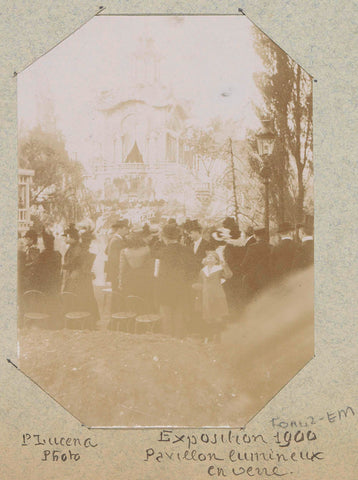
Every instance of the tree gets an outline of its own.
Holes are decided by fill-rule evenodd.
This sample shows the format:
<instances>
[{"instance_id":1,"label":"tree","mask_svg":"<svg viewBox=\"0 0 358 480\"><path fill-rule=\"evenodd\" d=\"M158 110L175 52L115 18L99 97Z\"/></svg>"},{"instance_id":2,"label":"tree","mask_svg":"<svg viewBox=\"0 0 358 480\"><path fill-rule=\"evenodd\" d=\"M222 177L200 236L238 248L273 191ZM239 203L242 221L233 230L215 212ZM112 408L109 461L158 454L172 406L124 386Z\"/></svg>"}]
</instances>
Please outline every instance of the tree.
<instances>
[{"instance_id":1,"label":"tree","mask_svg":"<svg viewBox=\"0 0 358 480\"><path fill-rule=\"evenodd\" d=\"M83 168L81 163L70 159L65 147L64 141L61 134L45 132L39 126L28 132L26 136L19 141L19 167L34 170L33 182L30 203L42 212L41 216L51 222L76 222L86 215L90 216L94 212L93 205L93 199L83 185Z\"/></svg>"},{"instance_id":2,"label":"tree","mask_svg":"<svg viewBox=\"0 0 358 480\"><path fill-rule=\"evenodd\" d=\"M260 186L249 167L247 147L246 142L239 139L238 133L242 127L237 121L229 120L224 121L218 117L209 121L206 127L190 127L186 133L186 143L191 149L200 166L197 170L202 182L210 182L213 188L212 194L212 206L207 208L216 218L219 208L221 216L234 216L237 222L249 225L259 223L261 214L258 208L259 190Z\"/></svg>"},{"instance_id":3,"label":"tree","mask_svg":"<svg viewBox=\"0 0 358 480\"><path fill-rule=\"evenodd\" d=\"M268 117L272 119L276 142L272 157L271 178L271 197L274 210L278 221L281 222L289 217L296 222L302 221L305 200L306 188L310 183L310 177L313 171L312 150L312 78L292 59L280 48L262 32L255 27L254 31L255 41L255 48L262 60L265 71L255 75L255 81L263 97L263 107L256 106L257 115L261 118ZM258 168L257 161L251 158L253 169ZM254 140L253 131L249 137L249 143L253 144Z\"/></svg>"}]
</instances>

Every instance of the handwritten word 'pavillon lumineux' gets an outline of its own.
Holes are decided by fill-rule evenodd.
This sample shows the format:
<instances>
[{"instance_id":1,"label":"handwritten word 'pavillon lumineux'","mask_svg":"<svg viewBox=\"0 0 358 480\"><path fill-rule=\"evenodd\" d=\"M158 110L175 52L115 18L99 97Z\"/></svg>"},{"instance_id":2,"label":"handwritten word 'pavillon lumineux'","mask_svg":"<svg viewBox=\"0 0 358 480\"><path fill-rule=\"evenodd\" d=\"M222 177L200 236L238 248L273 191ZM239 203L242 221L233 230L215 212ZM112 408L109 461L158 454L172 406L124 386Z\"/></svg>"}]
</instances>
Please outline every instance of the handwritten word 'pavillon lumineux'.
<instances>
[{"instance_id":1,"label":"handwritten word 'pavillon lumineux'","mask_svg":"<svg viewBox=\"0 0 358 480\"><path fill-rule=\"evenodd\" d=\"M169 462L206 462L210 461L221 462L228 461L232 463L240 462L256 462L260 461L269 462L273 461L277 463L304 461L320 461L324 459L324 452L320 451L312 451L304 450L290 452L286 453L276 452L272 450L264 452L251 452L232 450L228 453L228 456L216 454L215 452L209 452L197 451L196 449L190 450L186 450L182 452L160 451L155 451L152 447L146 450L144 461L149 462L153 461L158 463Z\"/></svg>"}]
</instances>

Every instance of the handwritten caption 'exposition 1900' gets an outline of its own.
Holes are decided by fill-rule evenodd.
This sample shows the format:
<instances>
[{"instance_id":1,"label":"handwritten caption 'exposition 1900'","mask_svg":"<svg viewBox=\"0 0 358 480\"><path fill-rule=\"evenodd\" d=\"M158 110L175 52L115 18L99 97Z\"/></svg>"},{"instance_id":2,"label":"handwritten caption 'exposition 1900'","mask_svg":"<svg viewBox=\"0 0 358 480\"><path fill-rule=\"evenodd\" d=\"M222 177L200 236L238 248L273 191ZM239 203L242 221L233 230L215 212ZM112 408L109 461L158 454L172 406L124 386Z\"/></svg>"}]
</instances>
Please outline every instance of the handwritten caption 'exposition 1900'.
<instances>
[{"instance_id":1,"label":"handwritten caption 'exposition 1900'","mask_svg":"<svg viewBox=\"0 0 358 480\"><path fill-rule=\"evenodd\" d=\"M292 474L293 466L299 462L321 462L325 460L325 455L321 448L317 431L317 423L325 418L329 424L353 418L356 414L351 406L335 412L328 412L325 417L307 417L308 421L287 421L275 416L270 422L274 430L271 434L249 434L244 428L233 430L226 430L222 433L214 432L202 433L192 432L180 433L176 430L162 429L157 438L157 443L146 449L143 460L149 464L190 463L204 466L209 477L245 478L250 477L281 477ZM308 428L314 421L315 427Z\"/></svg>"},{"instance_id":2,"label":"handwritten caption 'exposition 1900'","mask_svg":"<svg viewBox=\"0 0 358 480\"><path fill-rule=\"evenodd\" d=\"M262 435L237 434L230 430L222 434L210 434L206 433L200 434L179 435L170 430L161 430L158 442L185 443L184 449L178 451L150 448L146 449L144 461L157 463L178 462L197 462L206 465L207 473L210 477L221 477L246 475L251 476L285 476L292 472L283 467L289 462L308 461L320 461L324 459L323 452L311 447L312 442L317 441L317 435L312 429L306 432L299 430L295 432L276 432L273 438L280 451L268 447L273 439ZM291 446L300 446L301 442L305 444L305 448L301 448L285 453L281 449ZM231 445L229 449L225 448L221 453L221 449L215 450L215 445ZM212 450L208 451L205 446L210 446Z\"/></svg>"}]
</instances>

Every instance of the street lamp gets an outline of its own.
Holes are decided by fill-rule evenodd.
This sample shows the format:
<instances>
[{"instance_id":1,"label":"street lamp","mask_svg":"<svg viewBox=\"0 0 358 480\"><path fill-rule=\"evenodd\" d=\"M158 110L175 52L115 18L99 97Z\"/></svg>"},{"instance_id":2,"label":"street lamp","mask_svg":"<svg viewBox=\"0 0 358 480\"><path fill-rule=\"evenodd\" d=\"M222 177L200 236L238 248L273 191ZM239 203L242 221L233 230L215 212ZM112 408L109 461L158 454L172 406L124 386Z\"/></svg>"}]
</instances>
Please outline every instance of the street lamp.
<instances>
[{"instance_id":1,"label":"street lamp","mask_svg":"<svg viewBox=\"0 0 358 480\"><path fill-rule=\"evenodd\" d=\"M271 172L269 164L269 158L273 151L275 139L275 136L271 128L272 120L262 120L262 129L256 134L257 146L258 152L262 160L263 166L260 173L264 183L265 187L265 226L267 239L268 243L270 238L269 229L269 188L270 176Z\"/></svg>"}]
</instances>

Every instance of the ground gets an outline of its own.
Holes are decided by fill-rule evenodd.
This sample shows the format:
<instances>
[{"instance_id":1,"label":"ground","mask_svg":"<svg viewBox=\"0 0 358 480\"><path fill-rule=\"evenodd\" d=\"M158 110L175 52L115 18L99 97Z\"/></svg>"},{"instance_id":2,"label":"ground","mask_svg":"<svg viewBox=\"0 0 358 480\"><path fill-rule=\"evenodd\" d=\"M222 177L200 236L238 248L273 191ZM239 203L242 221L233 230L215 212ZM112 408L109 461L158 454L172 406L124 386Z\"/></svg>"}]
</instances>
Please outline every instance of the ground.
<instances>
[{"instance_id":1,"label":"ground","mask_svg":"<svg viewBox=\"0 0 358 480\"><path fill-rule=\"evenodd\" d=\"M227 325L220 344L204 344L199 339L189 338L181 340L154 333L132 334L107 330L108 315L105 311L98 330L47 330L30 326L19 330L20 369L37 383L59 403L87 426L156 426L160 425L193 426L242 426L251 418L313 357L313 268L299 273L267 291L253 301L236 321Z\"/></svg>"}]
</instances>

